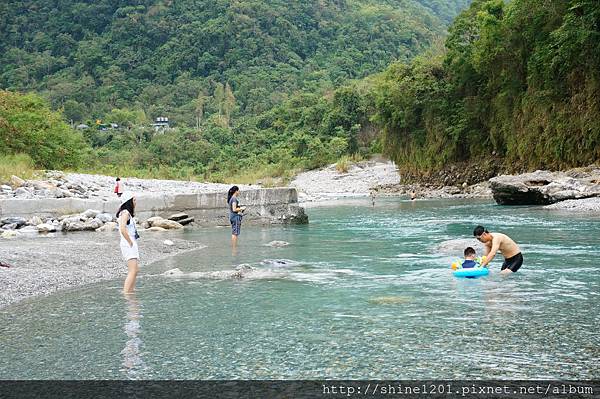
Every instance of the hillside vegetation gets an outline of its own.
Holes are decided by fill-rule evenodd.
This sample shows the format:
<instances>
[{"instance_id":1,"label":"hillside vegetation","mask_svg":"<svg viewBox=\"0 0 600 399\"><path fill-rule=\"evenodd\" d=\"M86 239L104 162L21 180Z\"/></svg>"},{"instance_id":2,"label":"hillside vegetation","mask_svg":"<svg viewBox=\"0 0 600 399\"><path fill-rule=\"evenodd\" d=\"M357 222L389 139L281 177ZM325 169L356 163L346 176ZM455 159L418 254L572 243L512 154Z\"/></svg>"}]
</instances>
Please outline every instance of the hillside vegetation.
<instances>
[{"instance_id":1,"label":"hillside vegetation","mask_svg":"<svg viewBox=\"0 0 600 399\"><path fill-rule=\"evenodd\" d=\"M509 2L476 0L451 25L443 50L419 57L409 63L394 63L377 78L377 94L375 118L382 129L384 150L405 170L431 171L455 162L481 163L495 154L506 170L517 171L545 168L557 169L591 164L600 160L600 10L597 0L513 0Z\"/></svg>"}]
</instances>

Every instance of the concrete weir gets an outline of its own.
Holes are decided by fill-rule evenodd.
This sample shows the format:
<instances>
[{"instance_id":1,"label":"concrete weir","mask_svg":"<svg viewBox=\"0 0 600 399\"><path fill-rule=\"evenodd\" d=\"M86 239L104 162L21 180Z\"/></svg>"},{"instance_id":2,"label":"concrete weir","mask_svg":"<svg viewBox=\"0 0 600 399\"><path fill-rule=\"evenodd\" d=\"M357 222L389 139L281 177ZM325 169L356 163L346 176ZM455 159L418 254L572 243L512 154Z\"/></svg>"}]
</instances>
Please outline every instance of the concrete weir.
<instances>
[{"instance_id":1,"label":"concrete weir","mask_svg":"<svg viewBox=\"0 0 600 399\"><path fill-rule=\"evenodd\" d=\"M225 193L194 193L176 194L136 193L137 201L136 218L141 221L153 216L167 217L174 213L183 212L195 217L196 223L204 225L229 225L228 210ZM245 190L240 193L239 202L247 207L243 221L260 224L299 224L308 223L308 218L303 208L298 205L298 196L295 188L263 188L252 190ZM0 199L0 217L11 216L29 218L34 216L49 217L56 217L69 214L76 214L92 209L112 214L116 212L120 203L117 197L109 199L95 198L88 199L70 198L7 199Z\"/></svg>"}]
</instances>

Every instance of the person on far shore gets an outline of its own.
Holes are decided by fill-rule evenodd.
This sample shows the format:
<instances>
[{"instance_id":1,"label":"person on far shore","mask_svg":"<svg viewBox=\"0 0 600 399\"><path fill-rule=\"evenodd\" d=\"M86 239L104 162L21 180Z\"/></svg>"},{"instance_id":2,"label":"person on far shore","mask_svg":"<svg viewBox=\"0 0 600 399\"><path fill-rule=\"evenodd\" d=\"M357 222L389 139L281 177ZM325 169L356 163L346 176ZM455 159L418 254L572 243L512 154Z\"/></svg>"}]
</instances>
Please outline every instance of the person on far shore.
<instances>
[{"instance_id":1,"label":"person on far shore","mask_svg":"<svg viewBox=\"0 0 600 399\"><path fill-rule=\"evenodd\" d=\"M139 253L137 241L139 237L136 227L134 216L135 215L136 199L132 193L126 192L121 197L121 204L116 215L118 219L120 238L120 246L123 257L127 263L128 270L128 274L124 284L123 290L125 294L134 292L137 274L139 270Z\"/></svg>"},{"instance_id":2,"label":"person on far shore","mask_svg":"<svg viewBox=\"0 0 600 399\"><path fill-rule=\"evenodd\" d=\"M241 225L242 218L245 207L240 207L238 199L239 191L239 186L234 186L229 189L227 201L229 208L230 213L229 214L230 221L232 228L232 245L235 247L237 243L237 239L240 233Z\"/></svg>"},{"instance_id":3,"label":"person on far shore","mask_svg":"<svg viewBox=\"0 0 600 399\"><path fill-rule=\"evenodd\" d=\"M116 193L118 197L121 197L123 193L123 186L120 177L117 177L116 179L116 183L114 191L114 193Z\"/></svg>"},{"instance_id":4,"label":"person on far shore","mask_svg":"<svg viewBox=\"0 0 600 399\"><path fill-rule=\"evenodd\" d=\"M516 272L523 265L523 258L519 246L509 237L502 233L490 233L482 226L478 226L474 229L473 234L476 239L484 244L484 254L488 257L482 261L481 266L486 267L493 260L497 252L500 251L505 259L501 268L501 274L505 275Z\"/></svg>"}]
</instances>

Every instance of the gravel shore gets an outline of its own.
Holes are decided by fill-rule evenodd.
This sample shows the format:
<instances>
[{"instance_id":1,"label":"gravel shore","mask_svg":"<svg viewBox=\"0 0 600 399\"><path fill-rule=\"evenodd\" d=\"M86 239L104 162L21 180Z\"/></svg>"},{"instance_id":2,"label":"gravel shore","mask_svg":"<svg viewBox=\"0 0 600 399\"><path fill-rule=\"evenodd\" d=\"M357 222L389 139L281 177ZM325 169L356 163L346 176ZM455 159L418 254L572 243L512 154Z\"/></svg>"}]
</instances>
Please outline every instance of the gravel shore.
<instances>
[{"instance_id":1,"label":"gravel shore","mask_svg":"<svg viewBox=\"0 0 600 399\"><path fill-rule=\"evenodd\" d=\"M112 233L81 232L74 234L58 234L54 237L38 238L22 238L10 240L0 240L0 261L10 264L10 268L0 267L0 279L2 286L0 293L0 308L27 298L40 295L47 295L59 290L70 288L105 280L124 278L128 272L120 251L118 234ZM147 233L139 242L141 261L141 272L143 276L145 266L178 254L203 248L196 243L179 238L181 233L174 232L170 233ZM168 238L174 245L168 245L163 242Z\"/></svg>"},{"instance_id":2,"label":"gravel shore","mask_svg":"<svg viewBox=\"0 0 600 399\"><path fill-rule=\"evenodd\" d=\"M445 186L439 187L420 184L401 184L401 177L394 163L390 161L363 161L351 165L347 172L339 172L334 164L324 168L299 174L289 185L299 190L299 201L303 203L314 202L320 202L330 199L366 196L372 195L379 196L410 196L414 191L416 198L424 199L445 198L492 198L488 182L467 186Z\"/></svg>"},{"instance_id":3,"label":"gravel shore","mask_svg":"<svg viewBox=\"0 0 600 399\"><path fill-rule=\"evenodd\" d=\"M596 214L600 215L600 197L595 197L583 199L562 201L551 205L545 206L544 209L558 211L563 211L571 213L575 213Z\"/></svg>"}]
</instances>

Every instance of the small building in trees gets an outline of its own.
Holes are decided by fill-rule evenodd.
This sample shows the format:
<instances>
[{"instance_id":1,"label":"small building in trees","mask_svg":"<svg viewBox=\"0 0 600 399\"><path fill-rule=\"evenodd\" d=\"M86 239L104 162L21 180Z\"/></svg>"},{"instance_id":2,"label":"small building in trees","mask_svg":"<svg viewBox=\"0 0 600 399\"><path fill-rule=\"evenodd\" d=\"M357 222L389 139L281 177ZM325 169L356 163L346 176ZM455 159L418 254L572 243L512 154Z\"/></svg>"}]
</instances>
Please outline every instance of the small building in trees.
<instances>
[{"instance_id":1,"label":"small building in trees","mask_svg":"<svg viewBox=\"0 0 600 399\"><path fill-rule=\"evenodd\" d=\"M170 129L170 125L168 117L157 117L154 123L150 125L154 128L155 132L163 132Z\"/></svg>"}]
</instances>

